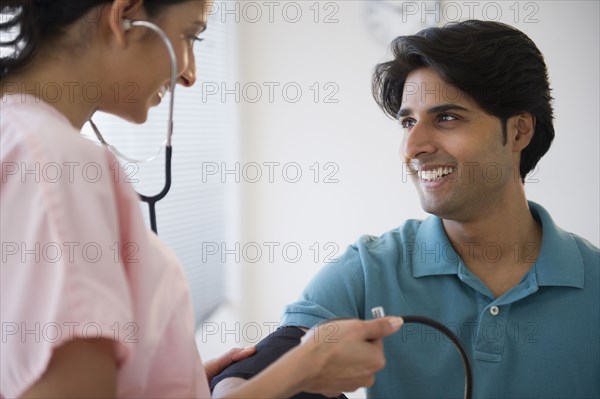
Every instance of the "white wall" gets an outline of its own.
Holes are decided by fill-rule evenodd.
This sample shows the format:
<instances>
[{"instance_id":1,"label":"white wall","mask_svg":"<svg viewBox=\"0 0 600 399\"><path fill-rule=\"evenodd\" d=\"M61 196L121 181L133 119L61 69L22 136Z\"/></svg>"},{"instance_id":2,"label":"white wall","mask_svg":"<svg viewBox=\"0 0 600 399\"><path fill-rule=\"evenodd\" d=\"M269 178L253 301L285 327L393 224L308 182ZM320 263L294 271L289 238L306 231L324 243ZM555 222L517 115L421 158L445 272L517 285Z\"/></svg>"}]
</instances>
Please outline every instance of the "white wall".
<instances>
[{"instance_id":1,"label":"white wall","mask_svg":"<svg viewBox=\"0 0 600 399\"><path fill-rule=\"evenodd\" d=\"M274 183L269 183L266 166L260 182L234 184L239 193L238 212L242 219L234 236L241 244L258 243L264 251L260 262L229 262L231 303L227 310L214 315L213 320L222 332L204 339L200 346L205 357L210 357L255 335L243 323L257 323L267 333L266 323L278 321L284 305L295 300L307 282L322 265L325 243L335 243L340 253L363 233L380 234L399 225L404 219L425 217L411 183L403 181L398 151L401 133L395 122L386 118L373 101L370 90L371 73L375 64L388 58L387 46L377 40L373 32L377 27L379 37L388 34L375 23L366 24L366 1L350 1L320 2L319 23L314 22L313 2L296 2L304 14L298 23L289 23L281 15L286 1L273 10L274 23L269 22L268 6L259 1L263 14L260 22L250 23L256 13L240 8L240 23L231 27L238 30L239 49L238 78L242 85L253 81L264 87L263 99L254 104L241 99L239 106L240 163L298 162L304 175L297 184L286 183L278 167ZM530 35L545 55L555 96L556 138L550 151L539 164L538 183L526 185L529 198L544 205L562 227L588 238L595 246L599 245L599 67L599 7L597 1L538 1L518 4L520 13L515 24L515 2L497 2L486 9L488 17L494 18L497 4L502 12L501 21L512 24ZM314 82L335 84L340 90L334 97L339 103L315 102L310 87ZM315 183L311 164L332 162L340 168L334 176L339 183ZM283 99L281 87L294 81L303 89L303 97L295 104ZM287 243L297 243L304 253L296 264L286 261L280 249ZM273 103L269 103L265 82L280 82ZM269 262L266 242L278 242L273 263ZM323 17L339 8L336 23L323 23ZM487 2L481 2L472 15L480 19ZM315 241L322 248L316 263L313 258ZM235 331L234 319L241 322L237 332L224 333L223 327ZM294 17L293 8L288 7L288 19ZM525 23L527 15L538 22ZM230 10L234 8L233 2L226 2ZM321 90L322 96L332 90Z\"/></svg>"}]
</instances>

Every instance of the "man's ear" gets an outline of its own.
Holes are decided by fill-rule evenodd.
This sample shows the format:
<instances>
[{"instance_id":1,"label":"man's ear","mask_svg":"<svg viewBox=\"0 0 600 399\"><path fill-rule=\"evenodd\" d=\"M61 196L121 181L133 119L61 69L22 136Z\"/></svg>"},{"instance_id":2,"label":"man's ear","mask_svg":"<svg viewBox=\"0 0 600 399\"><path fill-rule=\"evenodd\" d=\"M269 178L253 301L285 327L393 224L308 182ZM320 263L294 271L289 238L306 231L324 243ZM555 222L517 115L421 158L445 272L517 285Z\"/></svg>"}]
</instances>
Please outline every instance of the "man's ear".
<instances>
[{"instance_id":1,"label":"man's ear","mask_svg":"<svg viewBox=\"0 0 600 399\"><path fill-rule=\"evenodd\" d=\"M535 116L530 112L525 112L509 118L507 122L507 128L508 140L513 152L520 152L529 145L533 137L535 130L535 122L536 124Z\"/></svg>"},{"instance_id":2,"label":"man's ear","mask_svg":"<svg viewBox=\"0 0 600 399\"><path fill-rule=\"evenodd\" d=\"M143 0L114 0L110 8L109 28L114 36L119 47L125 47L126 44L125 39L125 28L123 24L124 20L129 19L134 19L135 16L139 15L143 7Z\"/></svg>"}]
</instances>

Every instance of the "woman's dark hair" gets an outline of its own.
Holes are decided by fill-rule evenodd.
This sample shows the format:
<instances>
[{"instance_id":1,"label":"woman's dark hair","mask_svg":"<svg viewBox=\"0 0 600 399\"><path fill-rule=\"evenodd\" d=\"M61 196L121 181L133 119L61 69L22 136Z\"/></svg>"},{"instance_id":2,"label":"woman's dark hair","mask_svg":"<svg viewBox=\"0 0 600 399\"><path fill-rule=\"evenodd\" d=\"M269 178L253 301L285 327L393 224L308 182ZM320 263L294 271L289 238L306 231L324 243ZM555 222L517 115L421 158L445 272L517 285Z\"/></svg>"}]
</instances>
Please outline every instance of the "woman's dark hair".
<instances>
[{"instance_id":1,"label":"woman's dark hair","mask_svg":"<svg viewBox=\"0 0 600 399\"><path fill-rule=\"evenodd\" d=\"M88 18L90 22L97 21L99 17L93 10L99 6L110 3L114 0L28 0L22 1L2 0L0 7L0 32L4 33L16 30L16 35L6 35L9 39L0 41L0 47L5 48L11 48L15 50L11 55L0 58L0 79L4 78L9 73L23 68L33 59L40 47L62 35L66 27L83 17ZM144 0L144 7L150 18L157 17L164 8L190 0Z\"/></svg>"},{"instance_id":2,"label":"woman's dark hair","mask_svg":"<svg viewBox=\"0 0 600 399\"><path fill-rule=\"evenodd\" d=\"M501 120L506 144L506 122L509 117L530 111L535 117L535 130L531 142L521 153L520 172L522 180L534 168L542 156L547 152L554 137L552 99L549 86L547 69L542 54L530 38L520 31L508 25L496 22L470 20L462 22L449 24L442 28L426 28L415 35L398 37L391 43L394 59L376 66L373 79L373 94L380 107L390 116L396 118L401 105L404 85L407 77L414 70L425 67L433 69L444 80L468 95L485 111Z\"/></svg>"}]
</instances>

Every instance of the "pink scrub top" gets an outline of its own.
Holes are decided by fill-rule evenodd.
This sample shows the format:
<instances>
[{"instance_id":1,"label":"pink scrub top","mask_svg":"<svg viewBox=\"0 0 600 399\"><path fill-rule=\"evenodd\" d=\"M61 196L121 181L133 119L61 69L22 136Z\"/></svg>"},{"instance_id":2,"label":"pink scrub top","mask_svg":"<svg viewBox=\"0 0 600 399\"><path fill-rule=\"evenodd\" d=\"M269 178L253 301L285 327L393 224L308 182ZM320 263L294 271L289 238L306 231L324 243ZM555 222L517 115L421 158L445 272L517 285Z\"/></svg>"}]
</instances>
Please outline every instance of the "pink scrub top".
<instances>
[{"instance_id":1,"label":"pink scrub top","mask_svg":"<svg viewBox=\"0 0 600 399\"><path fill-rule=\"evenodd\" d=\"M51 105L28 95L13 94L0 98L0 146L1 172L0 207L1 229L1 295L0 310L2 333L0 344L0 396L11 398L20 396L43 375L55 348L73 339L103 337L114 341L118 368L117 398L167 398L210 397L207 381L195 343L192 307L187 283L176 257L144 224L136 195L117 159L105 148L86 139Z\"/></svg>"}]
</instances>

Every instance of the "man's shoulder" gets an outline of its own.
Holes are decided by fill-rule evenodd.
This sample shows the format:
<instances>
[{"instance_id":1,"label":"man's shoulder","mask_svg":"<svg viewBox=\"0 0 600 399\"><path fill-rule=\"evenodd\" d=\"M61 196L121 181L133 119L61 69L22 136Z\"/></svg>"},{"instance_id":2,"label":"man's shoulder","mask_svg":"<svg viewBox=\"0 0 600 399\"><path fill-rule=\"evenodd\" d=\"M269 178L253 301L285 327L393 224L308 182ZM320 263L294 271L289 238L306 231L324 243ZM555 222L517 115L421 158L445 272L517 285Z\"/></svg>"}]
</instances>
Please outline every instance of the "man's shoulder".
<instances>
[{"instance_id":1,"label":"man's shoulder","mask_svg":"<svg viewBox=\"0 0 600 399\"><path fill-rule=\"evenodd\" d=\"M578 247L585 265L589 264L593 267L600 268L600 249L594 245L586 239L573 233L569 232L570 237L574 240Z\"/></svg>"},{"instance_id":2,"label":"man's shoulder","mask_svg":"<svg viewBox=\"0 0 600 399\"><path fill-rule=\"evenodd\" d=\"M450 245L445 234L441 220L434 216L422 220L416 219L408 219L397 227L378 236L370 235L363 235L351 245L345 253L339 258L339 262L345 266L353 265L359 270L369 269L396 270L400 264L408 265L412 263L414 255L423 251L442 253L442 248Z\"/></svg>"},{"instance_id":3,"label":"man's shoulder","mask_svg":"<svg viewBox=\"0 0 600 399\"><path fill-rule=\"evenodd\" d=\"M397 227L387 231L378 236L367 234L361 235L350 247L351 252L359 253L368 253L372 256L381 255L388 255L392 253L397 253L414 244L422 234L420 231L423 224L428 222L429 219L422 220L416 219L408 219Z\"/></svg>"},{"instance_id":4,"label":"man's shoulder","mask_svg":"<svg viewBox=\"0 0 600 399\"><path fill-rule=\"evenodd\" d=\"M535 217L541 222L543 230L543 236L542 248L547 251L551 258L563 258L567 256L575 257L579 253L585 263L593 262L593 266L598 267L600 253L600 249L584 238L574 233L568 231L562 228L554 222L549 212L539 204L529 201L529 205Z\"/></svg>"}]
</instances>

